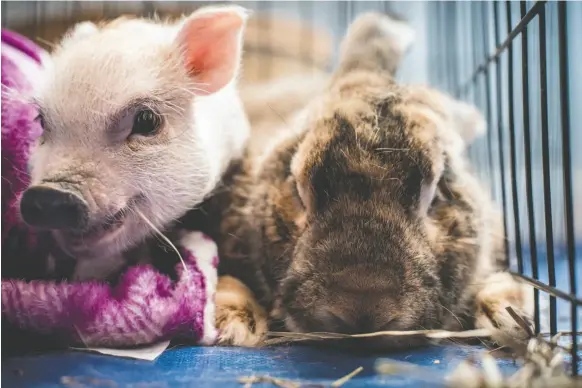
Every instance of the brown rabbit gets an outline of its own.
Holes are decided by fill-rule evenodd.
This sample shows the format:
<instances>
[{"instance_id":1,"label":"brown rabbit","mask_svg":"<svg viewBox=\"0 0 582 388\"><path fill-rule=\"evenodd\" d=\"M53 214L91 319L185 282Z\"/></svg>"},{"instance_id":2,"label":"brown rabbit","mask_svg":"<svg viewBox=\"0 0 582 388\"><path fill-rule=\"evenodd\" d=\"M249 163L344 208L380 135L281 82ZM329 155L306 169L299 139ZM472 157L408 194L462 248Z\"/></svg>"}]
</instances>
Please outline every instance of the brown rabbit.
<instances>
[{"instance_id":1,"label":"brown rabbit","mask_svg":"<svg viewBox=\"0 0 582 388\"><path fill-rule=\"evenodd\" d=\"M466 143L486 129L481 115L473 108L427 88L397 85L392 76L411 39L410 29L404 24L379 14L363 14L352 24L344 40L339 66L324 91L299 113L260 155L253 147L225 178L222 190L186 221L197 227L208 225L221 250L222 272L240 279L241 283L227 276L233 298L223 298L217 305L217 321L227 343L237 331L237 345L258 345L267 326L266 315L242 284L247 284L274 320L281 320L288 330L354 333L383 330L458 329L472 326L519 330L504 308L509 305L528 318L531 314L531 294L503 270L502 228L496 208L468 167L463 153ZM215 216L222 210L221 224L212 225L213 217L205 218L204 214ZM411 343L390 341L391 346Z\"/></svg>"}]
</instances>

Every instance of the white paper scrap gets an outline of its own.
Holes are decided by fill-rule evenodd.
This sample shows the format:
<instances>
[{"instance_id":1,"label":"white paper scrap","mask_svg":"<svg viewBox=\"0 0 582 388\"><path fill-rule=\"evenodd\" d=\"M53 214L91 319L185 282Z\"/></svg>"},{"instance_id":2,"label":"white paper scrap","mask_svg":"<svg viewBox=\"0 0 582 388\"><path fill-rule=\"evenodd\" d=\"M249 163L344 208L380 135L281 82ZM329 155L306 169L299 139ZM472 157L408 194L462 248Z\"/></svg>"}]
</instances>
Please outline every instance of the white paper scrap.
<instances>
[{"instance_id":1,"label":"white paper scrap","mask_svg":"<svg viewBox=\"0 0 582 388\"><path fill-rule=\"evenodd\" d=\"M151 345L127 349L98 348L73 348L71 349L82 351L95 352L106 355L150 361L154 361L158 357L166 350L170 343L170 340Z\"/></svg>"}]
</instances>

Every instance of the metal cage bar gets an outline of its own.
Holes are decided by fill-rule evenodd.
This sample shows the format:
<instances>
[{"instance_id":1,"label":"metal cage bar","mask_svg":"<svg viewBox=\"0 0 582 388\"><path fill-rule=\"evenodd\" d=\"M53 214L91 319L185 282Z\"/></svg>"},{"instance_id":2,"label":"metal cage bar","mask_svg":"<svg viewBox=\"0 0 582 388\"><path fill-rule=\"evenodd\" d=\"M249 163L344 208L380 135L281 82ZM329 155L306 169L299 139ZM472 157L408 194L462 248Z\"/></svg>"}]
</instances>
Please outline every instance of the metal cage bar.
<instances>
[{"instance_id":1,"label":"metal cage bar","mask_svg":"<svg viewBox=\"0 0 582 388\"><path fill-rule=\"evenodd\" d=\"M525 164L526 170L526 196L529 230L530 262L532 269L532 275L534 279L539 279L539 272L537 256L537 241L535 227L532 175L532 161L530 125L529 92L528 42L527 24L521 34L522 42L522 61L523 119ZM540 324L540 311L536 307L534 317L535 327L539 332ZM524 18L527 12L525 2L520 2L521 17ZM539 306L540 302L539 295L539 290L535 289L534 294L534 300L535 306Z\"/></svg>"},{"instance_id":2,"label":"metal cage bar","mask_svg":"<svg viewBox=\"0 0 582 388\"><path fill-rule=\"evenodd\" d=\"M519 210L519 199L517 191L517 159L515 128L514 105L515 94L514 91L513 66L514 62L513 51L513 38L510 40L506 40L503 45L506 45L508 56L507 72L508 76L508 90L509 100L508 110L510 149L510 163L512 195L512 204L514 220L515 238L514 242L515 246L515 251L519 273L523 273L523 255L521 233L521 226ZM513 32L511 25L511 2L508 0L506 2L506 20L507 30L511 31L510 35L511 37ZM525 25L520 23L519 27L521 31ZM475 78L480 72L476 72Z\"/></svg>"},{"instance_id":3,"label":"metal cage bar","mask_svg":"<svg viewBox=\"0 0 582 388\"><path fill-rule=\"evenodd\" d=\"M545 8L542 8L538 15L539 25L540 30L539 35L540 56L541 106L542 152L543 174L544 202L545 207L546 251L548 262L548 268L549 284L552 288L556 286L556 276L555 269L553 225L552 218L550 170L549 151L548 109L547 94L547 84L546 35ZM552 335L557 334L557 308L555 296L550 295L550 331Z\"/></svg>"},{"instance_id":4,"label":"metal cage bar","mask_svg":"<svg viewBox=\"0 0 582 388\"><path fill-rule=\"evenodd\" d=\"M491 75L490 65L488 65L484 71L485 85L485 109L488 126L492 123L492 118L491 85L490 81ZM483 33L483 47L482 54L485 59L487 55L490 43L489 40L489 29L488 20L489 10L488 3L483 2L481 11L483 16L482 35ZM488 127L487 136L487 148L489 167L489 172L491 175L494 171L493 142L493 131Z\"/></svg>"},{"instance_id":5,"label":"metal cage bar","mask_svg":"<svg viewBox=\"0 0 582 388\"><path fill-rule=\"evenodd\" d=\"M503 137L503 127L502 104L502 100L501 96L502 90L502 75L500 65L500 57L496 56L494 59L496 69L497 119L497 130L499 143ZM507 213L507 194L505 172L505 158L504 149L501 145L498 147L499 151L499 164L501 187L501 193L503 217L503 223L505 234L508 230ZM493 3L494 17L494 34L495 44L498 45L500 41L498 1ZM507 238L504 238L504 250L506 261L509 266L509 243ZM489 128L490 133L493 128Z\"/></svg>"},{"instance_id":6,"label":"metal cage bar","mask_svg":"<svg viewBox=\"0 0 582 388\"><path fill-rule=\"evenodd\" d=\"M558 3L558 21L559 29L558 33L560 66L560 96L562 141L563 143L562 166L564 185L564 197L566 242L569 270L570 293L577 296L576 271L576 259L574 229L572 191L572 161L570 147L570 124L568 98L568 71L567 22L566 17L567 5L565 1ZM575 303L571 303L571 317L572 339L573 345L571 351L572 359L576 361L577 355L577 347L578 307ZM573 361L573 373L578 374L578 363Z\"/></svg>"}]
</instances>

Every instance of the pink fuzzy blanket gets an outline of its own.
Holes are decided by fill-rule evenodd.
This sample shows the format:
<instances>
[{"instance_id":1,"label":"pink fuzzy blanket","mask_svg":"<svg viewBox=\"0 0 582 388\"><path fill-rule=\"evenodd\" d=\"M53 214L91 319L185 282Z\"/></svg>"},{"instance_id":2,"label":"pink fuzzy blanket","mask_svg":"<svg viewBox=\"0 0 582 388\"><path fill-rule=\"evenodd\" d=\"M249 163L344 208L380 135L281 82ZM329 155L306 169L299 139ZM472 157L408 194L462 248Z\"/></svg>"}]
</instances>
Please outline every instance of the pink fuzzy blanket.
<instances>
[{"instance_id":1,"label":"pink fuzzy blanket","mask_svg":"<svg viewBox=\"0 0 582 388\"><path fill-rule=\"evenodd\" d=\"M174 281L151 266L139 265L129 268L115 286L99 282L68 283L43 279L42 266L50 243L47 238L26 227L21 221L18 213L20 196L28 181L27 169L30 146L42 130L34 120L38 112L21 97L29 94L42 73L43 62L47 57L45 52L27 39L10 31L2 30L1 68L2 96L2 266L2 320L23 330L52 336L70 345L103 346L115 347L141 345L178 337L186 338L204 344L214 343L216 336L213 299L217 280L217 250L213 241L199 232L184 232L179 248L186 263L187 271L180 265L175 269L179 277Z\"/></svg>"}]
</instances>

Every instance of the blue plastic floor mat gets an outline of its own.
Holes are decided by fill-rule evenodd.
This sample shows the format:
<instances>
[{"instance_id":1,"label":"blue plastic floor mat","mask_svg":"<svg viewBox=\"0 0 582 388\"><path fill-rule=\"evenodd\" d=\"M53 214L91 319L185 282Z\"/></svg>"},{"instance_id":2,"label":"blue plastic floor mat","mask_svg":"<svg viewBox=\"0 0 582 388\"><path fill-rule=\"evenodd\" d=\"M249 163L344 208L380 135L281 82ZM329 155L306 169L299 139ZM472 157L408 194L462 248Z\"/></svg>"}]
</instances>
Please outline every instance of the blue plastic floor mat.
<instances>
[{"instance_id":1,"label":"blue plastic floor mat","mask_svg":"<svg viewBox=\"0 0 582 388\"><path fill-rule=\"evenodd\" d=\"M4 387L52 387L80 388L85 387L141 387L145 388L172 387L244 387L237 381L240 377L266 375L291 380L310 386L317 385L329 386L333 382L361 366L364 370L347 383L345 387L443 387L445 375L470 354L484 350L484 347L454 346L436 346L385 356L389 358L431 368L432 382L410 376L382 376L376 374L374 366L379 356L354 355L342 351L299 346L286 346L277 348L254 349L215 347L194 347L170 349L153 362L124 359L81 352L70 352L32 357L2 360L2 382ZM511 360L500 361L503 372L509 373L517 369ZM267 385L255 384L259 387Z\"/></svg>"},{"instance_id":2,"label":"blue plastic floor mat","mask_svg":"<svg viewBox=\"0 0 582 388\"><path fill-rule=\"evenodd\" d=\"M237 380L242 377L266 375L296 381L311 387L326 386L361 366L365 369L350 381L346 387L445 387L444 376L470 355L488 350L481 346L452 346L435 346L383 355L383 357L431 368L429 380L419 378L418 374L410 376L381 376L376 374L374 366L379 359L378 355L360 355L344 350L294 346L254 349L214 347L183 347L168 350L154 362L140 361L73 351L2 359L2 382L4 387L16 388L21 387L41 388L58 387L74 388L95 387L107 388L124 387L155 388L162 387L222 387L244 387ZM567 262L563 254L558 254L556 261L557 287L567 292L569 284ZM557 329L569 331L571 312L569 304L559 300L557 308ZM539 254L540 280L547 282L547 267L544 251ZM542 328L547 326L549 312L545 296L542 292L541 305ZM517 369L517 365L508 359L498 361L502 371L509 374ZM582 285L582 256L577 256L577 283ZM528 261L528 256L524 254L525 274L531 271ZM578 366L582 371L582 352L580 352ZM579 331L582 327L582 317L579 318ZM259 387L269 385L255 384ZM582 252L582 247L576 251Z\"/></svg>"}]
</instances>

